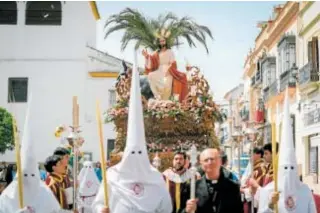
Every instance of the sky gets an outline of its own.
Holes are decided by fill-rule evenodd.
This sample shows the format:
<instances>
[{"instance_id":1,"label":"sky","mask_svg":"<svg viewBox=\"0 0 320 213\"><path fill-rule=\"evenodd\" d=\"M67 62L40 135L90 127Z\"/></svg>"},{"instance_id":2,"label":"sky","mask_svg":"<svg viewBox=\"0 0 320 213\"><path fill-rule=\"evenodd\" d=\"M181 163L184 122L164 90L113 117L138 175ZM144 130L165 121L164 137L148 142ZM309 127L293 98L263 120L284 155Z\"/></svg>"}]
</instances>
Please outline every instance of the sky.
<instances>
[{"instance_id":1,"label":"sky","mask_svg":"<svg viewBox=\"0 0 320 213\"><path fill-rule=\"evenodd\" d=\"M179 70L184 71L186 63L200 67L201 71L209 82L214 98L217 102L222 101L224 95L239 84L243 82L242 78L244 62L250 48L254 48L254 41L260 30L257 26L258 21L267 21L272 14L273 6L282 2L180 2L125 2L119 1L117 2L98 2L98 7L100 15L102 19L99 24L97 44L97 48L112 55L128 61L133 61L134 53L133 43L127 47L125 51L121 52L121 39L123 32L117 32L104 39L103 28L106 19L111 15L116 14L127 7L133 8L138 10L149 17L156 18L160 14L171 12L175 13L179 17L186 16L190 16L199 24L208 26L212 32L214 39L212 40L208 39L209 55L199 43L196 48L191 48L186 45L173 50L177 61ZM139 50L138 55L139 65L143 66L144 60Z\"/></svg>"}]
</instances>

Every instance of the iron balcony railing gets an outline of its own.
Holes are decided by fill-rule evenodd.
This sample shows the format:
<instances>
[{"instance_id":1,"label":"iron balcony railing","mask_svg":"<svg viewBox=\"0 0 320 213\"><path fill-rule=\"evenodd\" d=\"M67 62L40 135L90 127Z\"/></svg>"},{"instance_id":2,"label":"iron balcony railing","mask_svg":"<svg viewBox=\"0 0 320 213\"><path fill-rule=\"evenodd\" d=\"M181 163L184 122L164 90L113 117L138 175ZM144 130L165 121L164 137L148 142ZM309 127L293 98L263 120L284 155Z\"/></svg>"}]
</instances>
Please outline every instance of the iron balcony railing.
<instances>
[{"instance_id":1,"label":"iron balcony railing","mask_svg":"<svg viewBox=\"0 0 320 213\"><path fill-rule=\"evenodd\" d=\"M274 96L276 96L278 93L278 83L276 79L270 86L269 92L271 97Z\"/></svg>"},{"instance_id":2,"label":"iron balcony railing","mask_svg":"<svg viewBox=\"0 0 320 213\"><path fill-rule=\"evenodd\" d=\"M280 79L280 92L284 91L288 86L290 87L294 87L296 86L296 82L293 76L292 75L292 71L291 69L281 74Z\"/></svg>"},{"instance_id":3,"label":"iron balcony railing","mask_svg":"<svg viewBox=\"0 0 320 213\"><path fill-rule=\"evenodd\" d=\"M251 86L253 87L255 84L255 77L254 75L251 79Z\"/></svg>"},{"instance_id":4,"label":"iron balcony railing","mask_svg":"<svg viewBox=\"0 0 320 213\"><path fill-rule=\"evenodd\" d=\"M262 84L262 80L261 71L257 71L255 75L251 78L251 85L252 87L256 87Z\"/></svg>"},{"instance_id":5,"label":"iron balcony railing","mask_svg":"<svg viewBox=\"0 0 320 213\"><path fill-rule=\"evenodd\" d=\"M278 81L276 80L264 89L264 100L268 100L269 98L277 95L278 93Z\"/></svg>"},{"instance_id":6,"label":"iron balcony railing","mask_svg":"<svg viewBox=\"0 0 320 213\"><path fill-rule=\"evenodd\" d=\"M310 62L305 65L299 70L299 76L298 81L300 85L305 85L309 83L319 81L319 73L313 68L313 64L314 63Z\"/></svg>"},{"instance_id":7,"label":"iron balcony railing","mask_svg":"<svg viewBox=\"0 0 320 213\"><path fill-rule=\"evenodd\" d=\"M315 109L309 112L304 114L304 125L307 126L315 124L320 122L320 108L316 108L318 109Z\"/></svg>"}]
</instances>

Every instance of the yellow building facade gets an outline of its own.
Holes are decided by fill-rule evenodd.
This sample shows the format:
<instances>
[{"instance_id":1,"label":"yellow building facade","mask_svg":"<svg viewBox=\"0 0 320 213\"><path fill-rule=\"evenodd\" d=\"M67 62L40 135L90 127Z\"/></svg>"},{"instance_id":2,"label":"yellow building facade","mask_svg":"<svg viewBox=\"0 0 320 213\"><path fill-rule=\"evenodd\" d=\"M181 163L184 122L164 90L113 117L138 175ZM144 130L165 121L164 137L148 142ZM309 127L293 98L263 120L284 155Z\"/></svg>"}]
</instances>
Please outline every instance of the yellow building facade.
<instances>
[{"instance_id":1,"label":"yellow building facade","mask_svg":"<svg viewBox=\"0 0 320 213\"><path fill-rule=\"evenodd\" d=\"M280 143L283 105L284 97L286 89L288 88L290 97L290 112L292 121L295 147L297 151L297 158L299 166L299 172L303 179L316 193L320 193L319 162L320 135L320 116L319 73L319 45L318 43L320 35L320 2L288 2L283 5L279 5L275 6L272 12L272 18L266 21L259 22L258 26L261 30L255 41L255 47L249 52L245 61L243 78L244 84L248 87L247 91L249 100L250 120L255 122L257 128L261 128L261 133L264 137L264 143L268 143L272 141L271 124L275 122L276 128L276 140ZM260 119L258 110L264 107L264 119ZM310 99L313 104L310 104Z\"/></svg>"}]
</instances>

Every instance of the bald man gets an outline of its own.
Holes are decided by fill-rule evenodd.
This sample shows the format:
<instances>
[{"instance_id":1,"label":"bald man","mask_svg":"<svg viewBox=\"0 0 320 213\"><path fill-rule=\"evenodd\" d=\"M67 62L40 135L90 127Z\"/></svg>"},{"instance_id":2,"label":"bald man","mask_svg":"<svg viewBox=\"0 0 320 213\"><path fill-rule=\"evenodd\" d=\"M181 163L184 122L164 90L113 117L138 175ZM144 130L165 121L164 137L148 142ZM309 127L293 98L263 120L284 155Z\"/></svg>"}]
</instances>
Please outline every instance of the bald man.
<instances>
[{"instance_id":1,"label":"bald man","mask_svg":"<svg viewBox=\"0 0 320 213\"><path fill-rule=\"evenodd\" d=\"M193 212L200 213L208 213L209 211L215 213L243 213L243 205L241 199L240 189L238 184L234 183L234 182L223 175L222 162L219 149L212 148L203 150L200 156L200 161L202 168L205 173L201 179L196 182L196 199L189 199L186 203L186 207L183 212L189 213Z\"/></svg>"}]
</instances>

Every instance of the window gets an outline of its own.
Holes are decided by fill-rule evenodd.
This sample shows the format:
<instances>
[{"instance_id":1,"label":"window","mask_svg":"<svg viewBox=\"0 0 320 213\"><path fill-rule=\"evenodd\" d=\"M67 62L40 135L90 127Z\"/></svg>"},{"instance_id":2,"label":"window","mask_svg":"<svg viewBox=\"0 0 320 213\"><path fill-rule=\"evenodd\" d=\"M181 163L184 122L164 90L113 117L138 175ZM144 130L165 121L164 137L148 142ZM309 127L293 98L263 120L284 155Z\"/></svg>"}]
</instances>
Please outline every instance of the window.
<instances>
[{"instance_id":1,"label":"window","mask_svg":"<svg viewBox=\"0 0 320 213\"><path fill-rule=\"evenodd\" d=\"M61 2L59 1L46 1L48 2L40 1L35 1L31 2L27 2L26 7L26 25L61 25L62 21L62 15Z\"/></svg>"},{"instance_id":2,"label":"window","mask_svg":"<svg viewBox=\"0 0 320 213\"><path fill-rule=\"evenodd\" d=\"M9 78L8 81L8 101L9 103L22 102L27 102L28 90L28 78Z\"/></svg>"},{"instance_id":3,"label":"window","mask_svg":"<svg viewBox=\"0 0 320 213\"><path fill-rule=\"evenodd\" d=\"M315 72L319 72L319 44L318 39L317 37L313 37L312 39L313 40L308 42L308 62L312 62L312 68L314 71Z\"/></svg>"},{"instance_id":4,"label":"window","mask_svg":"<svg viewBox=\"0 0 320 213\"><path fill-rule=\"evenodd\" d=\"M309 160L309 174L317 174L318 172L318 147L316 146L314 147L310 147Z\"/></svg>"},{"instance_id":5,"label":"window","mask_svg":"<svg viewBox=\"0 0 320 213\"><path fill-rule=\"evenodd\" d=\"M108 139L107 142L107 160L110 160L110 155L113 150L114 150L115 146L115 140L113 139Z\"/></svg>"},{"instance_id":6,"label":"window","mask_svg":"<svg viewBox=\"0 0 320 213\"><path fill-rule=\"evenodd\" d=\"M92 161L92 152L85 152L84 151L83 156L84 161Z\"/></svg>"},{"instance_id":7,"label":"window","mask_svg":"<svg viewBox=\"0 0 320 213\"><path fill-rule=\"evenodd\" d=\"M1 1L0 4L0 25L13 25L17 24L17 5L15 1Z\"/></svg>"},{"instance_id":8,"label":"window","mask_svg":"<svg viewBox=\"0 0 320 213\"><path fill-rule=\"evenodd\" d=\"M320 135L314 134L315 135L311 135L308 137L309 143L309 154L308 158L309 168L308 167L310 176L311 175L315 175L317 177L315 181L318 183L319 167L319 151L320 139Z\"/></svg>"},{"instance_id":9,"label":"window","mask_svg":"<svg viewBox=\"0 0 320 213\"><path fill-rule=\"evenodd\" d=\"M109 106L111 107L115 105L116 103L116 91L114 90L109 90Z\"/></svg>"},{"instance_id":10,"label":"window","mask_svg":"<svg viewBox=\"0 0 320 213\"><path fill-rule=\"evenodd\" d=\"M261 64L263 76L263 87L265 88L271 85L276 79L276 68L275 57L267 57L269 58L265 58Z\"/></svg>"},{"instance_id":11,"label":"window","mask_svg":"<svg viewBox=\"0 0 320 213\"><path fill-rule=\"evenodd\" d=\"M279 73L280 75L290 70L296 62L296 58L295 41L295 36L291 35L284 35L278 44L278 65Z\"/></svg>"}]
</instances>

